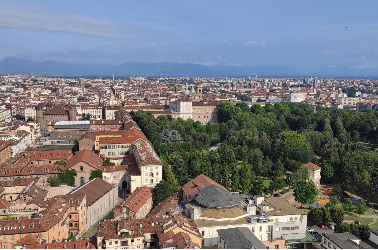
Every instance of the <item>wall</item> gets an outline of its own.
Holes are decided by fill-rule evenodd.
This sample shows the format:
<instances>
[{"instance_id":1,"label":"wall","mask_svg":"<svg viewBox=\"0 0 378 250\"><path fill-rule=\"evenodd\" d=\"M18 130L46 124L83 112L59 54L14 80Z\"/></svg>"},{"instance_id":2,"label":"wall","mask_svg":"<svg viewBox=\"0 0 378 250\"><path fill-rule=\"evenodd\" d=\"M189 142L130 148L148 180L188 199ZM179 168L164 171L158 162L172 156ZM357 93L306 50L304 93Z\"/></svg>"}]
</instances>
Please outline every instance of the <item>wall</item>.
<instances>
[{"instance_id":1,"label":"wall","mask_svg":"<svg viewBox=\"0 0 378 250\"><path fill-rule=\"evenodd\" d=\"M88 229L95 224L105 215L111 210L118 199L118 187L116 186L99 199L88 207L87 208L87 225L86 229Z\"/></svg>"}]
</instances>

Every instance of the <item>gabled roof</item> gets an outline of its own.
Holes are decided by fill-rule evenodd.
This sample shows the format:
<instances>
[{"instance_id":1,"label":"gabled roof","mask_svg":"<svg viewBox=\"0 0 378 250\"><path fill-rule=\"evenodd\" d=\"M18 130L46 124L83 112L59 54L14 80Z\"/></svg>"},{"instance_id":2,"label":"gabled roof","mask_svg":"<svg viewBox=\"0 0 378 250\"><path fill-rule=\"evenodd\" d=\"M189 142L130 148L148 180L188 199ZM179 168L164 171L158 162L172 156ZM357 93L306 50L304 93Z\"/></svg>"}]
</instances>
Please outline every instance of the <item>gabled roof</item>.
<instances>
[{"instance_id":1,"label":"gabled roof","mask_svg":"<svg viewBox=\"0 0 378 250\"><path fill-rule=\"evenodd\" d=\"M207 187L211 185L217 186L218 187L226 191L228 191L227 189L218 183L214 181L205 175L202 174L193 179L182 187L182 189L183 191L190 200L194 198L197 194L198 192Z\"/></svg>"},{"instance_id":2,"label":"gabled roof","mask_svg":"<svg viewBox=\"0 0 378 250\"><path fill-rule=\"evenodd\" d=\"M304 167L308 168L310 171L314 171L319 170L322 168L312 163L306 163L308 164L303 164L301 167L303 168Z\"/></svg>"},{"instance_id":3,"label":"gabled roof","mask_svg":"<svg viewBox=\"0 0 378 250\"><path fill-rule=\"evenodd\" d=\"M0 209L5 209L11 206L13 204L1 198L0 199Z\"/></svg>"},{"instance_id":4,"label":"gabled roof","mask_svg":"<svg viewBox=\"0 0 378 250\"><path fill-rule=\"evenodd\" d=\"M323 237L325 237L331 241L335 244L342 249L358 249L363 248L356 243L352 241L355 240L360 240L359 238L348 232L343 232L345 233L337 233L323 234Z\"/></svg>"},{"instance_id":5,"label":"gabled roof","mask_svg":"<svg viewBox=\"0 0 378 250\"><path fill-rule=\"evenodd\" d=\"M66 169L70 168L80 162L84 162L93 167L97 169L102 169L101 167L103 163L103 159L101 157L87 149L82 149L81 151L77 153L73 156L67 161Z\"/></svg>"},{"instance_id":6,"label":"gabled roof","mask_svg":"<svg viewBox=\"0 0 378 250\"><path fill-rule=\"evenodd\" d=\"M113 186L107 182L99 178L96 178L92 180L79 187L67 194L68 195L73 195L71 194L78 195L86 195L86 198L87 206L90 206L107 193L113 189Z\"/></svg>"},{"instance_id":7,"label":"gabled roof","mask_svg":"<svg viewBox=\"0 0 378 250\"><path fill-rule=\"evenodd\" d=\"M159 157L148 141L145 139L141 138L132 143L134 153L136 158L141 166L152 165L163 165L163 164Z\"/></svg>"},{"instance_id":8,"label":"gabled roof","mask_svg":"<svg viewBox=\"0 0 378 250\"><path fill-rule=\"evenodd\" d=\"M151 198L152 198L152 189L154 188L144 186L142 187L137 189L128 196L118 207L126 207L135 213L139 211L142 206Z\"/></svg>"}]
</instances>

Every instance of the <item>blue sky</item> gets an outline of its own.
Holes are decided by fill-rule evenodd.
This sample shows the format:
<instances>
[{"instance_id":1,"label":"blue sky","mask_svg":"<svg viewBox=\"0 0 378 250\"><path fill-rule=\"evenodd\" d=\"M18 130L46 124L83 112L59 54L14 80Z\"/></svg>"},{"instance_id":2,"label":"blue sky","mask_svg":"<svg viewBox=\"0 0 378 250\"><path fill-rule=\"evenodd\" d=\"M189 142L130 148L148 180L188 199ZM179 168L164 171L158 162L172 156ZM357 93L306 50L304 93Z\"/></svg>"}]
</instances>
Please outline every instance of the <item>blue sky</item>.
<instances>
[{"instance_id":1,"label":"blue sky","mask_svg":"<svg viewBox=\"0 0 378 250\"><path fill-rule=\"evenodd\" d=\"M355 1L341 0L294 1L250 0L245 1L201 0L180 1L108 0L87 1L67 0L41 1L14 0L0 2L0 61L9 55L37 61L50 60L69 62L111 63L115 64L130 61L153 62L189 62L207 65L221 64L243 66L269 65L308 69L348 67L353 68L378 68L378 17L377 13L378 1L374 0Z\"/></svg>"}]
</instances>

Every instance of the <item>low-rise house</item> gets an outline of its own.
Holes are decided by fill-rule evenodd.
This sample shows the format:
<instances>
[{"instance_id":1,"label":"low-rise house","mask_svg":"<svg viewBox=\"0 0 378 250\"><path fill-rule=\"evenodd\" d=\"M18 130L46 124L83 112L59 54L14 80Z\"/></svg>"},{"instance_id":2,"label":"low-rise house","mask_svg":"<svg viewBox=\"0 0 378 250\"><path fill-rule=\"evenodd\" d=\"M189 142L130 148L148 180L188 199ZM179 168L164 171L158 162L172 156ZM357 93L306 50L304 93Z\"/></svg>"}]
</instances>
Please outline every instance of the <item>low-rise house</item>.
<instances>
[{"instance_id":1,"label":"low-rise house","mask_svg":"<svg viewBox=\"0 0 378 250\"><path fill-rule=\"evenodd\" d=\"M67 222L69 213L69 207L63 198L55 198L48 202L48 207L44 206L44 210L39 213L38 217L30 219L12 220L0 220L0 234L2 235L0 238L0 248L4 249L11 248L15 248L15 244L26 236L29 235L40 235L41 239L47 243L51 243L54 241L61 241L67 239L69 234Z\"/></svg>"},{"instance_id":2,"label":"low-rise house","mask_svg":"<svg viewBox=\"0 0 378 250\"><path fill-rule=\"evenodd\" d=\"M122 202L115 208L114 213L114 218L126 218L128 217L137 219L146 217L146 216L151 210L153 205L152 192L152 188L144 186L145 187L138 188L133 192Z\"/></svg>"},{"instance_id":3,"label":"low-rise house","mask_svg":"<svg viewBox=\"0 0 378 250\"><path fill-rule=\"evenodd\" d=\"M167 241L172 237L172 233L175 234L184 233L189 236L185 238L190 238L191 243L195 246L201 247L201 235L194 221L181 216L170 216L166 218L156 217L151 217L140 219L132 219L116 221L117 220L107 220L101 223L99 227L99 231L97 235L97 244L98 248L107 249L134 249L159 248L159 242L163 243Z\"/></svg>"},{"instance_id":4,"label":"low-rise house","mask_svg":"<svg viewBox=\"0 0 378 250\"><path fill-rule=\"evenodd\" d=\"M70 158L67 162L66 169L73 169L76 171L77 175L75 178L75 186L79 186L84 184L88 182L90 177L91 171L100 170L102 170L103 160L101 157L87 149L83 149Z\"/></svg>"},{"instance_id":5,"label":"low-rise house","mask_svg":"<svg viewBox=\"0 0 378 250\"><path fill-rule=\"evenodd\" d=\"M239 227L235 228L231 228L229 229L218 230L218 249L267 249L265 245L253 234L249 228L243 227Z\"/></svg>"},{"instance_id":6,"label":"low-rise house","mask_svg":"<svg viewBox=\"0 0 378 250\"><path fill-rule=\"evenodd\" d=\"M359 238L348 232L343 232L345 233L323 233L322 236L322 246L326 249L360 249L363 248L359 245L361 241Z\"/></svg>"},{"instance_id":7,"label":"low-rise house","mask_svg":"<svg viewBox=\"0 0 378 250\"><path fill-rule=\"evenodd\" d=\"M309 172L309 180L312 180L315 184L318 190L319 189L321 188L320 179L321 181L321 168L318 166L312 163L306 163L308 164L304 164L300 167L304 168L302 167L308 168Z\"/></svg>"},{"instance_id":8,"label":"low-rise house","mask_svg":"<svg viewBox=\"0 0 378 250\"><path fill-rule=\"evenodd\" d=\"M84 195L66 195L61 197L68 201L66 202L70 205L69 216L69 233L75 236L80 235L85 232L86 228L87 219L86 218L87 213L86 196Z\"/></svg>"},{"instance_id":9,"label":"low-rise house","mask_svg":"<svg viewBox=\"0 0 378 250\"><path fill-rule=\"evenodd\" d=\"M57 150L45 151L41 151L35 150L37 151L28 151L24 153L30 158L30 165L53 165L58 161L65 160L67 163L67 160L71 158L73 155L71 150Z\"/></svg>"},{"instance_id":10,"label":"low-rise house","mask_svg":"<svg viewBox=\"0 0 378 250\"><path fill-rule=\"evenodd\" d=\"M70 241L66 241L50 243L42 243L42 240L39 239L39 235L28 235L17 243L15 245L15 249L97 249L96 246L96 241L92 239L80 240ZM28 239L29 237L33 239Z\"/></svg>"},{"instance_id":11,"label":"low-rise house","mask_svg":"<svg viewBox=\"0 0 378 250\"><path fill-rule=\"evenodd\" d=\"M95 178L70 192L67 196L74 195L86 195L86 205L87 209L86 216L86 229L88 229L95 224L114 207L118 200L118 187L110 184L99 178Z\"/></svg>"},{"instance_id":12,"label":"low-rise house","mask_svg":"<svg viewBox=\"0 0 378 250\"><path fill-rule=\"evenodd\" d=\"M6 162L12 157L11 148L11 143L10 141L6 141L0 140L0 164L2 164Z\"/></svg>"}]
</instances>

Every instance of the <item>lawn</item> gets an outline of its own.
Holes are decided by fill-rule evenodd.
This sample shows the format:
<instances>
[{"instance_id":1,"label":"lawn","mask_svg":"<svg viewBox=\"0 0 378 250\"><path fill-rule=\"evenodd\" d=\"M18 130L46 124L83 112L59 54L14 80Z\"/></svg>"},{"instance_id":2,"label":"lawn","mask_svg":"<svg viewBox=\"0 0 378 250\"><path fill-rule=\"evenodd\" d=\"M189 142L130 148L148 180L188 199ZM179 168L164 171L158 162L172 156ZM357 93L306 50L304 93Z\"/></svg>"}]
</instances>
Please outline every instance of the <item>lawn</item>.
<instances>
[{"instance_id":1,"label":"lawn","mask_svg":"<svg viewBox=\"0 0 378 250\"><path fill-rule=\"evenodd\" d=\"M378 221L372 225L370 225L370 229L373 230L378 230Z\"/></svg>"},{"instance_id":2,"label":"lawn","mask_svg":"<svg viewBox=\"0 0 378 250\"><path fill-rule=\"evenodd\" d=\"M355 216L345 216L344 219L347 220L357 220L361 222L361 224L368 224L374 222L374 218L361 217Z\"/></svg>"},{"instance_id":3,"label":"lawn","mask_svg":"<svg viewBox=\"0 0 378 250\"><path fill-rule=\"evenodd\" d=\"M263 183L264 187L269 188L271 181L272 180L263 180Z\"/></svg>"}]
</instances>

